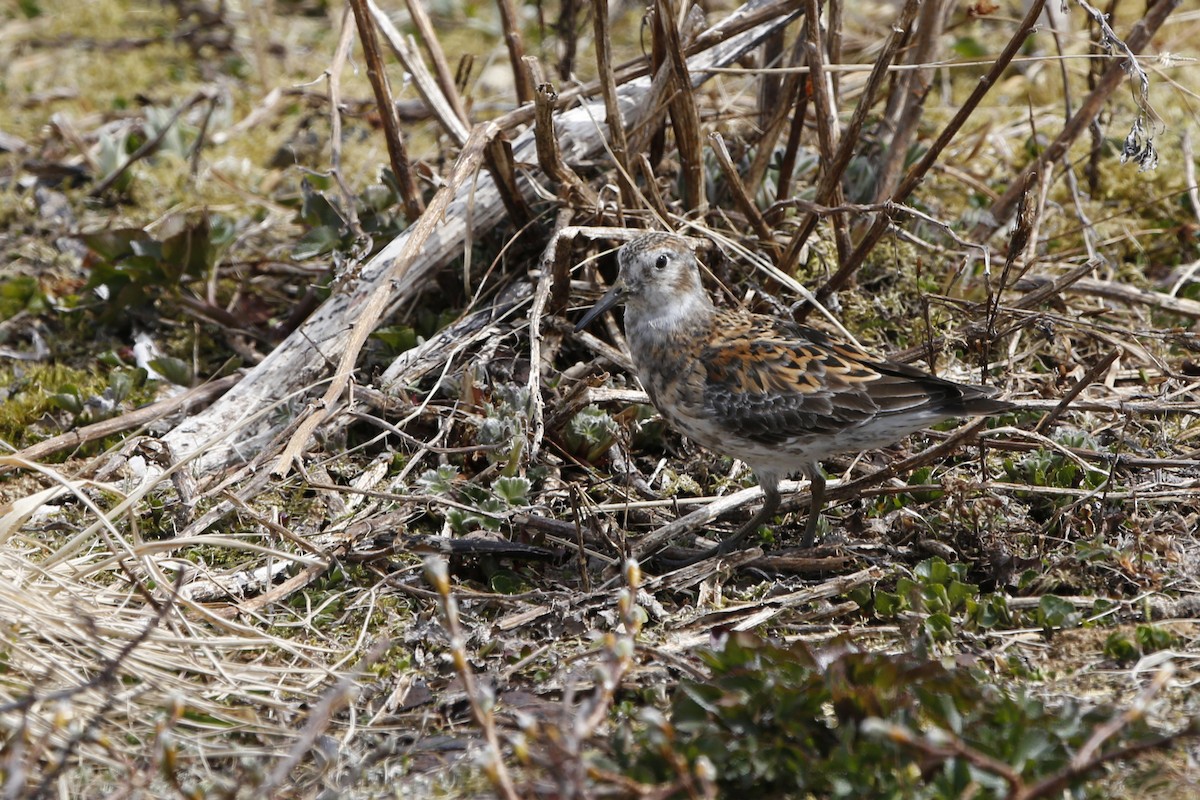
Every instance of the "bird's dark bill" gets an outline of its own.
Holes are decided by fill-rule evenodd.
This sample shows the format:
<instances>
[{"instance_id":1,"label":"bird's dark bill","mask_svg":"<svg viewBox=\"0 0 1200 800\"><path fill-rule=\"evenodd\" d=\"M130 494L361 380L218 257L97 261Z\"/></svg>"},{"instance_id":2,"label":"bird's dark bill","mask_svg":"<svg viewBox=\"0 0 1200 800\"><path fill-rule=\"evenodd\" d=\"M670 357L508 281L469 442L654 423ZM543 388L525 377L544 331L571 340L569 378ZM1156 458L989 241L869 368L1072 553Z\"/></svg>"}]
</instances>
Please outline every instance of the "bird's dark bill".
<instances>
[{"instance_id":1,"label":"bird's dark bill","mask_svg":"<svg viewBox=\"0 0 1200 800\"><path fill-rule=\"evenodd\" d=\"M575 327L576 332L580 331L596 318L619 303L624 298L624 287L618 282L590 309L584 314Z\"/></svg>"}]
</instances>

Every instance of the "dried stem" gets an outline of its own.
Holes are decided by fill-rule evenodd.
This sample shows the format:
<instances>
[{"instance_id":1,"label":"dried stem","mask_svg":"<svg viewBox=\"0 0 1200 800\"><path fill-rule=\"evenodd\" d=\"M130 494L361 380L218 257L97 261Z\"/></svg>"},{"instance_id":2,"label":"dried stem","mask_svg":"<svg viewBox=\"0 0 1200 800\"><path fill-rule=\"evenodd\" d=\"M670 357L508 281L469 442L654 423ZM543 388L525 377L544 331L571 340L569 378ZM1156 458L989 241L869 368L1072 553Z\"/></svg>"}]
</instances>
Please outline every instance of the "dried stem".
<instances>
[{"instance_id":1,"label":"dried stem","mask_svg":"<svg viewBox=\"0 0 1200 800\"><path fill-rule=\"evenodd\" d=\"M350 340L342 352L336 371L318 407L325 413L310 413L301 421L273 467L272 473L280 477L289 473L294 460L306 445L312 434L334 407L349 383L357 357L387 305L391 294L391 282L385 282L372 292L356 318ZM420 216L414 225L402 251L391 268L394 275L401 275L416 259L428 239L441 222L441 218L461 185L478 170L488 143L500 133L495 123L484 123L474 129L445 183L434 196L426 213Z\"/></svg>"},{"instance_id":2,"label":"dried stem","mask_svg":"<svg viewBox=\"0 0 1200 800\"><path fill-rule=\"evenodd\" d=\"M832 64L840 66L842 55L844 0L828 0L827 9L828 28L826 38L828 61ZM832 72L830 76L831 99L834 108L840 108L840 76L838 72Z\"/></svg>"},{"instance_id":3,"label":"dried stem","mask_svg":"<svg viewBox=\"0 0 1200 800\"><path fill-rule=\"evenodd\" d=\"M41 461L54 454L79 448L85 444L139 428L183 410L192 411L205 405L241 380L241 374L234 374L217 379L179 394L136 409L116 417L80 427L30 446L10 455L14 458L35 462ZM0 463L0 475L6 471L6 466Z\"/></svg>"},{"instance_id":4,"label":"dried stem","mask_svg":"<svg viewBox=\"0 0 1200 800\"><path fill-rule=\"evenodd\" d=\"M346 63L353 40L354 28L352 24L352 12L347 8L343 14L342 23L333 61L326 73L329 95L330 137L330 169L342 196L342 212L357 237L362 237L364 233L358 219L355 198L345 182L341 167L342 141L341 98L341 75Z\"/></svg>"},{"instance_id":5,"label":"dried stem","mask_svg":"<svg viewBox=\"0 0 1200 800\"><path fill-rule=\"evenodd\" d=\"M137 162L151 155L157 150L183 113L202 101L212 99L210 90L204 89L197 92L177 108L152 138L146 141L119 166L107 175L88 192L89 197L100 197L124 174Z\"/></svg>"},{"instance_id":6,"label":"dried stem","mask_svg":"<svg viewBox=\"0 0 1200 800\"><path fill-rule=\"evenodd\" d=\"M457 601L451 592L446 561L439 557L427 557L424 562L426 579L437 592L455 669L461 681L473 716L483 732L489 757L484 766L485 771L499 795L506 800L515 800L519 797L506 767L495 720L494 701L491 690L485 690L479 686L467 658L464 635L458 613Z\"/></svg>"},{"instance_id":7,"label":"dried stem","mask_svg":"<svg viewBox=\"0 0 1200 800\"><path fill-rule=\"evenodd\" d=\"M410 5L414 20L434 64L437 75L435 80L410 44L411 36L407 41L372 0L368 0L375 19L397 57L409 72L419 93L452 139L460 146L464 145L470 132L468 116L431 24L418 0L414 0ZM517 184L516 171L511 149L504 140L498 138L489 142L485 149L485 160L506 211L514 227L521 228L533 217Z\"/></svg>"},{"instance_id":8,"label":"dried stem","mask_svg":"<svg viewBox=\"0 0 1200 800\"><path fill-rule=\"evenodd\" d=\"M827 205L834 186L839 185L852 157L868 114L887 76L888 70L921 5L920 0L908 0L892 29L892 33L877 59L834 158L822 174L816 194L816 202ZM806 214L780 262L780 268L786 272L792 272L798 262L800 252L815 228L819 218L814 212Z\"/></svg>"},{"instance_id":9,"label":"dried stem","mask_svg":"<svg viewBox=\"0 0 1200 800\"><path fill-rule=\"evenodd\" d=\"M611 58L611 34L608 17L609 11L608 0L593 0L593 21L597 67L602 95L604 100L610 145L617 168L617 177L622 203L627 208L637 208L637 194L632 184L627 141L618 99Z\"/></svg>"},{"instance_id":10,"label":"dried stem","mask_svg":"<svg viewBox=\"0 0 1200 800\"><path fill-rule=\"evenodd\" d=\"M896 88L902 92L903 105L896 120L892 121L887 132L888 148L879 166L876 184L875 202L880 202L892 195L900 178L900 174L912 143L917 134L930 84L932 69L921 68L903 74ZM919 65L930 63L936 59L938 42L943 29L946 12L946 0L929 0L921 4L919 19L917 21L915 46L911 50L910 64Z\"/></svg>"},{"instance_id":11,"label":"dried stem","mask_svg":"<svg viewBox=\"0 0 1200 800\"><path fill-rule=\"evenodd\" d=\"M750 222L761 242L766 246L774 249L778 247L773 238L773 233L749 194L731 158L724 140L720 133L714 131L709 137L717 162L729 185L735 203Z\"/></svg>"},{"instance_id":12,"label":"dried stem","mask_svg":"<svg viewBox=\"0 0 1200 800\"><path fill-rule=\"evenodd\" d=\"M485 148L485 163L494 180L502 202L508 215L510 224L519 231L526 226L533 216L523 194L517 184L517 173L511 143L500 133L496 138L489 142Z\"/></svg>"},{"instance_id":13,"label":"dried stem","mask_svg":"<svg viewBox=\"0 0 1200 800\"><path fill-rule=\"evenodd\" d=\"M1073 103L1070 76L1066 59L1067 53L1063 45L1061 30L1065 28L1065 10L1060 6L1051 2L1046 8L1047 19L1050 23L1049 28L1060 60L1058 64L1064 111L1064 122L1069 120L1073 112ZM1064 153L1062 160L1064 175L1071 196L1075 211L1081 223L1081 231L1089 258L1094 259L1099 255L1096 245L1099 237L1098 232L1088 216L1079 188L1075 167L1068 154Z\"/></svg>"},{"instance_id":14,"label":"dried stem","mask_svg":"<svg viewBox=\"0 0 1200 800\"><path fill-rule=\"evenodd\" d=\"M665 49L665 68L670 71L674 90L669 101L672 125L681 164L684 207L691 211L699 211L705 204L705 182L699 113L693 93L683 45L678 25L678 5L676 0L655 0L655 21Z\"/></svg>"},{"instance_id":15,"label":"dried stem","mask_svg":"<svg viewBox=\"0 0 1200 800\"><path fill-rule=\"evenodd\" d=\"M764 72L759 76L758 101L759 126L765 131L770 130L776 118L783 99L784 81L778 73L769 70ZM767 38L762 47L762 63L764 67L775 67L782 57L784 50L784 31L780 31Z\"/></svg>"},{"instance_id":16,"label":"dried stem","mask_svg":"<svg viewBox=\"0 0 1200 800\"><path fill-rule=\"evenodd\" d=\"M807 0L806 20L807 40L805 44L805 52L809 67L820 154L826 168L833 163L839 142L839 133L836 110L833 105L830 87L824 67L823 47L820 28L819 0ZM851 245L847 225L843 217L834 217L833 223L839 263L849 255ZM839 206L844 200L840 181L829 181L829 201Z\"/></svg>"},{"instance_id":17,"label":"dried stem","mask_svg":"<svg viewBox=\"0 0 1200 800\"><path fill-rule=\"evenodd\" d=\"M768 169L775 160L777 141L787 122L795 116L795 107L801 98L798 87L807 77L801 73L793 72L787 75L779 86L773 91L774 99L769 102L760 100L760 116L763 120L763 130L756 143L754 158L744 180L752 194L758 193ZM798 37L790 51L789 66L798 66L803 54L803 40ZM759 89L761 94L766 89Z\"/></svg>"},{"instance_id":18,"label":"dried stem","mask_svg":"<svg viewBox=\"0 0 1200 800\"><path fill-rule=\"evenodd\" d=\"M643 194L658 217L665 220L670 218L671 214L660 191L654 171L648 156L644 153L639 152L637 156L637 164L644 183Z\"/></svg>"},{"instance_id":19,"label":"dried stem","mask_svg":"<svg viewBox=\"0 0 1200 800\"><path fill-rule=\"evenodd\" d=\"M409 164L407 153L378 44L374 22L366 0L349 0L354 14L367 67L367 74L373 89L392 168L409 223L414 222L421 214L423 207Z\"/></svg>"},{"instance_id":20,"label":"dried stem","mask_svg":"<svg viewBox=\"0 0 1200 800\"><path fill-rule=\"evenodd\" d=\"M431 21L420 0L405 0L413 23L434 67L434 75L442 94L460 120L465 125L469 125L470 121L441 46Z\"/></svg>"},{"instance_id":21,"label":"dried stem","mask_svg":"<svg viewBox=\"0 0 1200 800\"><path fill-rule=\"evenodd\" d=\"M536 57L526 56L525 62L535 88L534 100L535 110L535 143L539 164L552 182L558 186L560 194L572 205L582 205L588 208L599 207L599 199L594 191L562 160L554 125L553 110L558 97L552 85L545 81Z\"/></svg>"},{"instance_id":22,"label":"dried stem","mask_svg":"<svg viewBox=\"0 0 1200 800\"><path fill-rule=\"evenodd\" d=\"M559 17L556 27L557 33L562 49L562 54L558 67L559 79L564 82L571 82L577 48L578 28L578 16L582 5L580 0L562 0L560 6Z\"/></svg>"},{"instance_id":23,"label":"dried stem","mask_svg":"<svg viewBox=\"0 0 1200 800\"><path fill-rule=\"evenodd\" d=\"M895 202L903 202L917 186L934 163L975 110L982 99L997 81L1032 32L1046 0L1033 0L1031 6L1012 37L986 76L982 78L963 106L931 146L922 159L910 169L891 198ZM890 224L888 214L878 214L868 231L850 256L833 276L816 293L817 300L822 302L843 286L858 269L882 237ZM813 306L809 305L798 316L806 315ZM1177 2L1177 0L1163 0L1163 2Z\"/></svg>"},{"instance_id":24,"label":"dried stem","mask_svg":"<svg viewBox=\"0 0 1200 800\"><path fill-rule=\"evenodd\" d=\"M809 83L805 80L798 80L796 87L796 97L792 104L794 111L783 156L781 160L776 196L781 199L790 197L792 190L791 185L795 169L795 165L804 128L810 96L808 89Z\"/></svg>"},{"instance_id":25,"label":"dried stem","mask_svg":"<svg viewBox=\"0 0 1200 800\"><path fill-rule=\"evenodd\" d=\"M324 695L321 700L309 713L307 722L285 757L279 761L265 781L257 790L264 797L273 796L278 788L282 786L304 757L316 747L318 740L333 723L335 714L350 703L358 692L358 684L368 674L368 670L383 657L390 647L390 640L382 639L372 645L353 670L341 677Z\"/></svg>"},{"instance_id":26,"label":"dried stem","mask_svg":"<svg viewBox=\"0 0 1200 800\"><path fill-rule=\"evenodd\" d=\"M1068 408L1071 402L1096 381L1101 374L1106 371L1121 354L1121 350L1113 350L1100 360L1091 366L1087 371L1063 397L1059 404L1042 418L1034 428L1034 433L1045 434Z\"/></svg>"},{"instance_id":27,"label":"dried stem","mask_svg":"<svg viewBox=\"0 0 1200 800\"><path fill-rule=\"evenodd\" d=\"M506 44L508 51L514 79L515 90L519 104L524 105L532 102L533 96L533 89L524 66L525 53L519 29L519 22L518 13L513 0L497 0Z\"/></svg>"},{"instance_id":28,"label":"dried stem","mask_svg":"<svg viewBox=\"0 0 1200 800\"><path fill-rule=\"evenodd\" d=\"M999 286L993 290L988 276L989 299L986 320L987 335L984 352L987 353L987 347L994 338L996 324L1002 291L1014 283L1013 268L1018 258L1024 253L1027 243L1031 241L1033 232L1039 216L1040 205L1033 197L1039 188L1038 173L1032 173L1027 176L1025 190L1022 194L1020 208L1010 240L1007 257L1000 278ZM985 362L989 360L985 354Z\"/></svg>"},{"instance_id":29,"label":"dried stem","mask_svg":"<svg viewBox=\"0 0 1200 800\"><path fill-rule=\"evenodd\" d=\"M1030 162L993 206L990 220L979 224L972 232L972 236L979 241L987 240L1006 221L1018 202L1023 189L1026 176L1061 158L1073 142L1093 121L1103 105L1124 80L1128 66L1128 57L1119 59L1109 67L1090 94L1052 143L1044 149L1034 161ZM1178 7L1180 0L1160 0L1151 6L1146 16L1134 25L1126 41L1127 51L1138 54L1147 46L1170 14ZM1045 0L1037 0L1037 7Z\"/></svg>"},{"instance_id":30,"label":"dried stem","mask_svg":"<svg viewBox=\"0 0 1200 800\"><path fill-rule=\"evenodd\" d=\"M446 95L440 84L428 70L412 42L412 37L406 37L400 32L387 14L372 0L366 0L377 28L411 78L414 86L427 107L438 121L447 135L460 147L464 144L469 134L469 124L455 88L451 87L452 95Z\"/></svg>"}]
</instances>

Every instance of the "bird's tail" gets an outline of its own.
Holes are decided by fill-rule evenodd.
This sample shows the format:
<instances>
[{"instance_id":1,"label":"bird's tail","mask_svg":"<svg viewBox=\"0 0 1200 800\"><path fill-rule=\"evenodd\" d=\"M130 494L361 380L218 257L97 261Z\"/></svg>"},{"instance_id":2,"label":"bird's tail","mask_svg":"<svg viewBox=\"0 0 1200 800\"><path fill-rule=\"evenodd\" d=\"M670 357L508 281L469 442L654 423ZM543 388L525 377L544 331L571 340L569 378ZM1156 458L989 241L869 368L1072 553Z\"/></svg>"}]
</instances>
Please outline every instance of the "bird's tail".
<instances>
[{"instance_id":1,"label":"bird's tail","mask_svg":"<svg viewBox=\"0 0 1200 800\"><path fill-rule=\"evenodd\" d=\"M982 416L998 414L1013 410L1017 407L1014 403L994 397L997 390L993 387L964 384L957 385L961 395L946 405L948 410L952 410L956 415L969 416Z\"/></svg>"}]
</instances>

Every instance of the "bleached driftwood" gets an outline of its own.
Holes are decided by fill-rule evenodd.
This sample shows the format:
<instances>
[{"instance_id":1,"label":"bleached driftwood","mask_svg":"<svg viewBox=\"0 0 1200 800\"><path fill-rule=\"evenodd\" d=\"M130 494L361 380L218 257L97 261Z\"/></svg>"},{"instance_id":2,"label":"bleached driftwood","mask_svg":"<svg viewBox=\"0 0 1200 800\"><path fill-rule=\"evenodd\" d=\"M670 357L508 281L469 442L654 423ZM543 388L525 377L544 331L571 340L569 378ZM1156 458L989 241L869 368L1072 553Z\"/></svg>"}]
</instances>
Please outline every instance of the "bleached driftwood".
<instances>
[{"instance_id":1,"label":"bleached driftwood","mask_svg":"<svg viewBox=\"0 0 1200 800\"><path fill-rule=\"evenodd\" d=\"M490 175L479 170L482 146L500 131L494 122L477 126L465 147L449 178L418 222L401 234L333 292L329 299L235 387L203 412L185 420L163 438L176 460L194 458L192 469L203 473L253 456L284 429L296 414L271 412L328 376L331 367L361 344L361 337L356 335L355 322L384 295L388 307L417 290L444 264L461 253L469 232L476 236L498 224L506 211ZM729 64L791 20L796 12L776 2L753 0L696 40L717 43L688 59L689 72L695 85L708 79L707 69ZM570 162L595 157L605 145L606 133L604 102L595 98L556 116L556 129L564 160ZM619 89L619 102L627 127L644 112L654 93L650 76L629 81ZM535 134L531 127L512 142L516 162L535 163ZM775 14L743 33L724 38L730 19L769 12L773 6ZM536 190L526 179L520 189L530 198Z\"/></svg>"}]
</instances>

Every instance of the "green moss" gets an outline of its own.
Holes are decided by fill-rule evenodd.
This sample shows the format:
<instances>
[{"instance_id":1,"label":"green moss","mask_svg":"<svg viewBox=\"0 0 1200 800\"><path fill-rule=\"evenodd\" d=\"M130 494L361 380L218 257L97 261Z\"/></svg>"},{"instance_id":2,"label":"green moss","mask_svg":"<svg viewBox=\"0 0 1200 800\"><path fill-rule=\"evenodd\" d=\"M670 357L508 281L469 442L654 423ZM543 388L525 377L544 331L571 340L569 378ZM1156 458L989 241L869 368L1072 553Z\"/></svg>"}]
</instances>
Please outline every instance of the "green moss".
<instances>
[{"instance_id":1,"label":"green moss","mask_svg":"<svg viewBox=\"0 0 1200 800\"><path fill-rule=\"evenodd\" d=\"M62 409L54 402L54 396L74 387L82 391L103 391L104 382L96 372L77 369L58 364L21 366L0 363L0 385L8 387L5 391L6 396L0 404L0 438L18 449L58 433L56 422L63 417Z\"/></svg>"}]
</instances>

